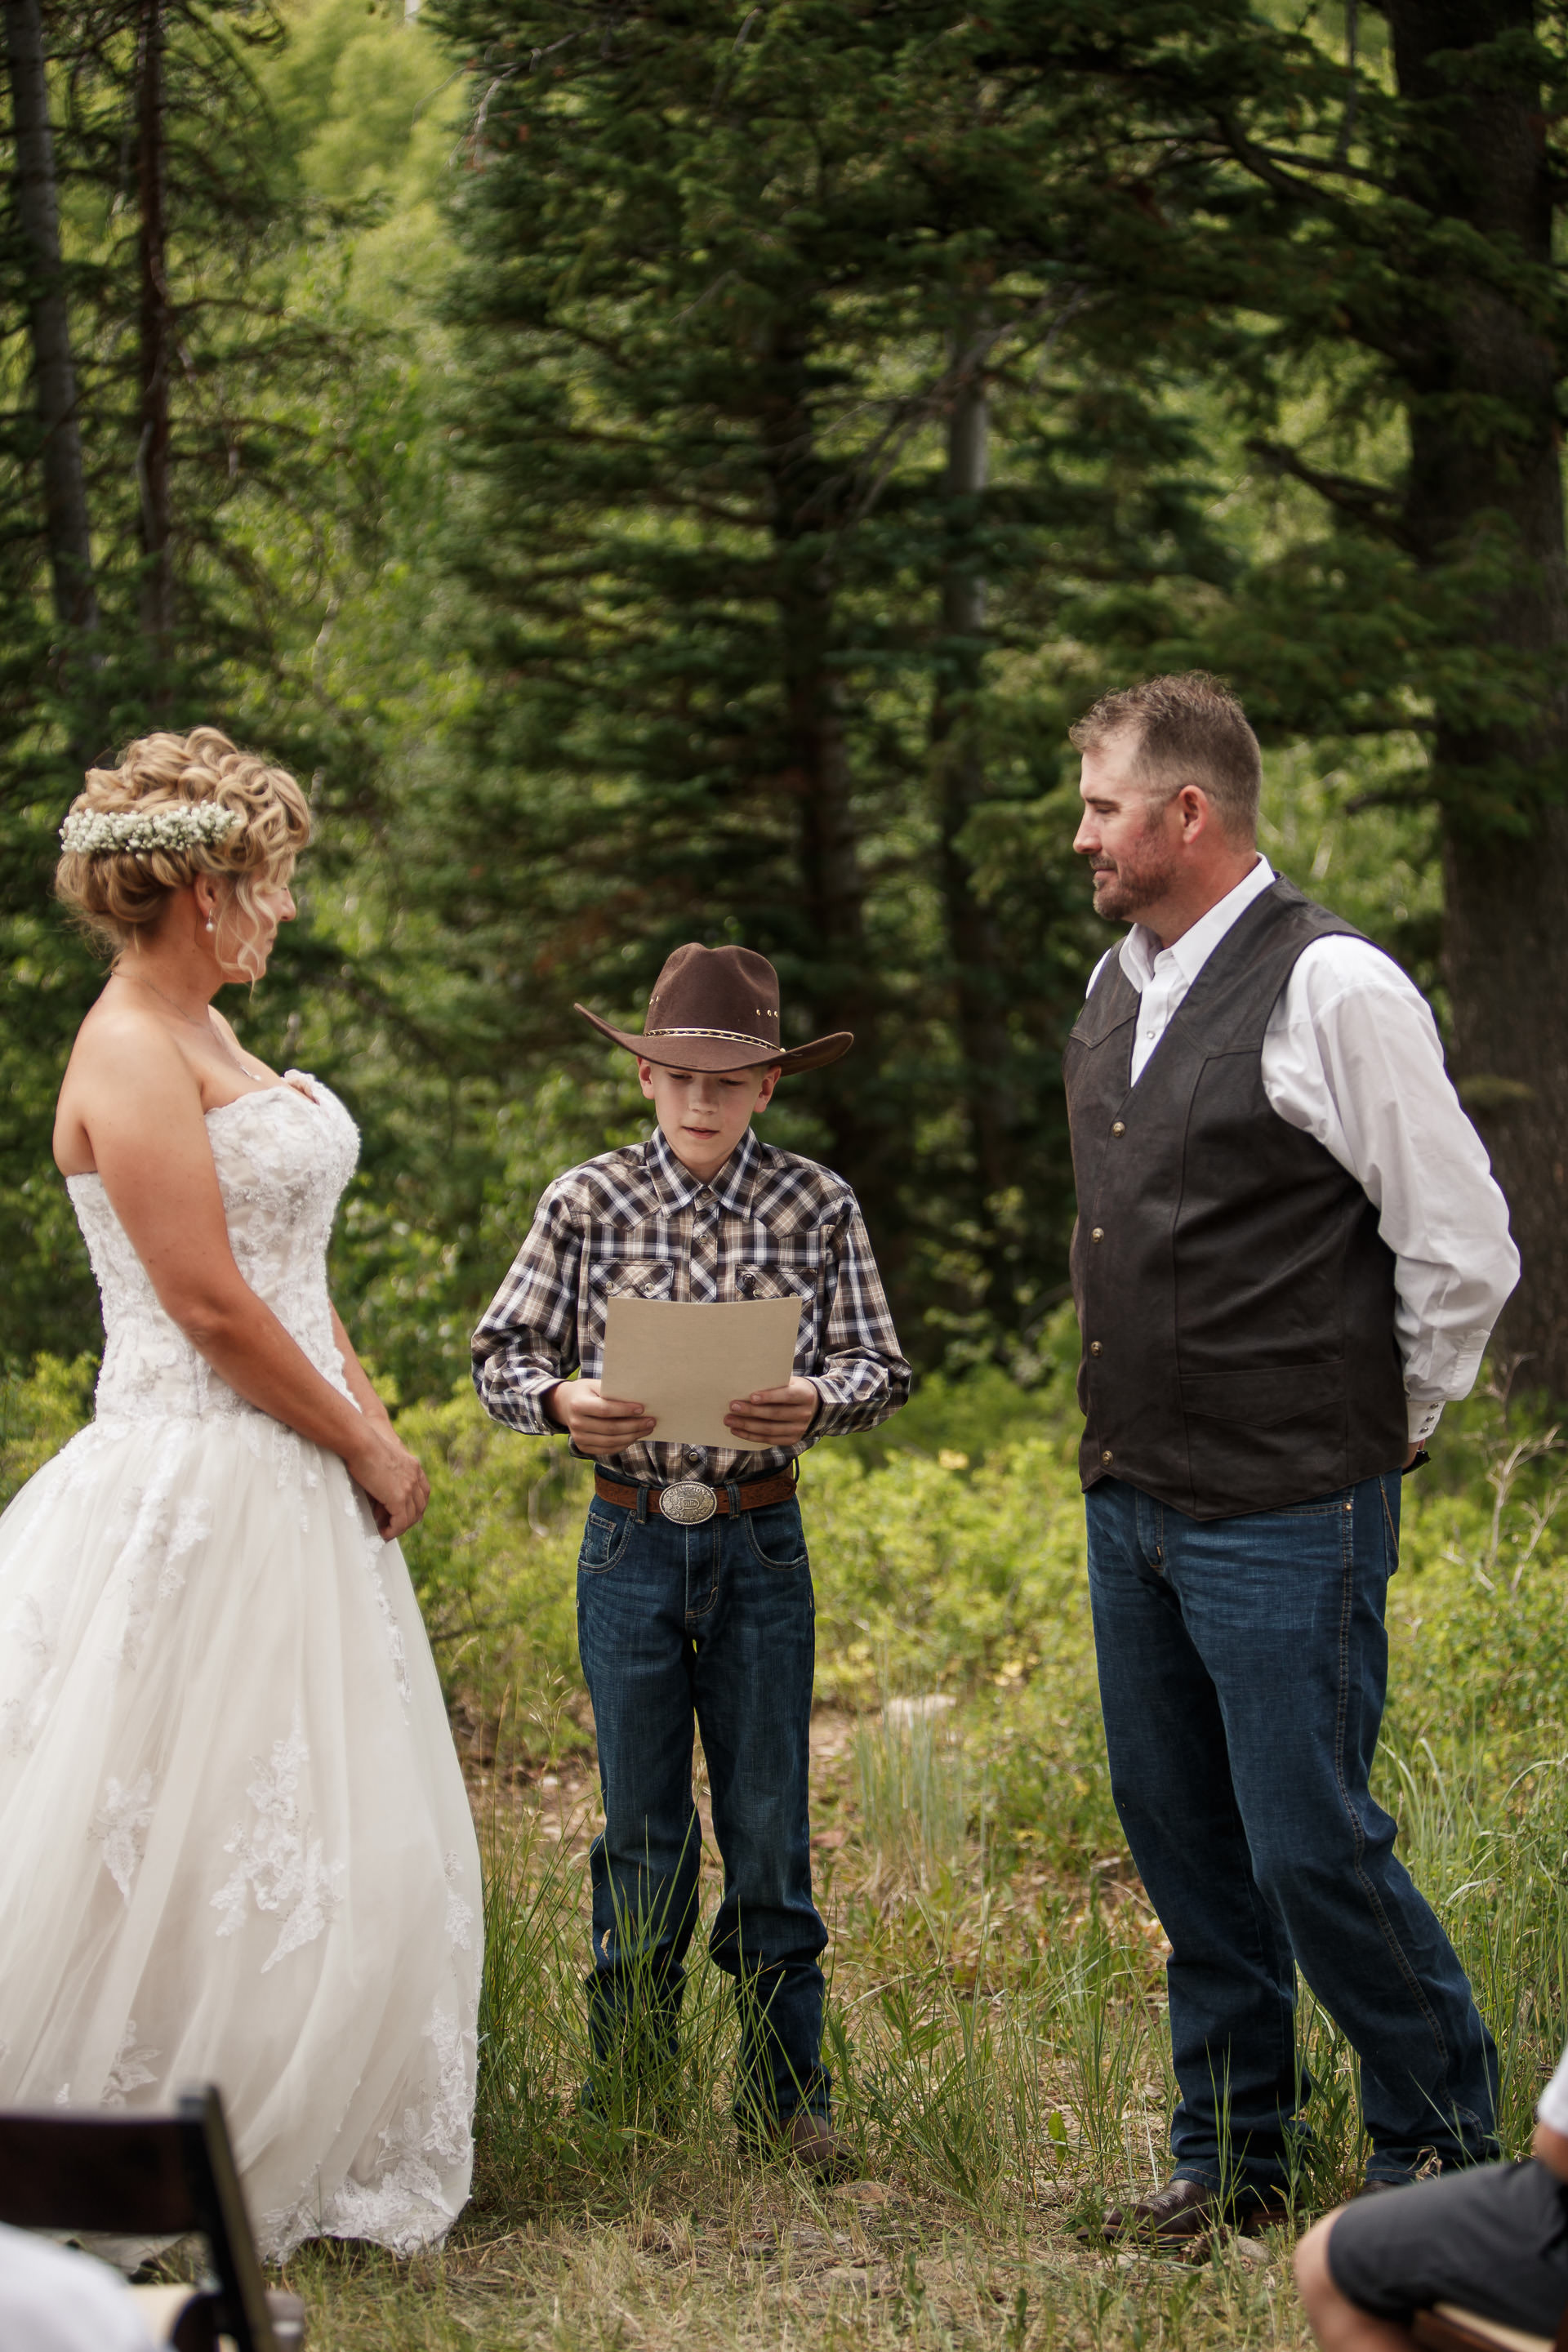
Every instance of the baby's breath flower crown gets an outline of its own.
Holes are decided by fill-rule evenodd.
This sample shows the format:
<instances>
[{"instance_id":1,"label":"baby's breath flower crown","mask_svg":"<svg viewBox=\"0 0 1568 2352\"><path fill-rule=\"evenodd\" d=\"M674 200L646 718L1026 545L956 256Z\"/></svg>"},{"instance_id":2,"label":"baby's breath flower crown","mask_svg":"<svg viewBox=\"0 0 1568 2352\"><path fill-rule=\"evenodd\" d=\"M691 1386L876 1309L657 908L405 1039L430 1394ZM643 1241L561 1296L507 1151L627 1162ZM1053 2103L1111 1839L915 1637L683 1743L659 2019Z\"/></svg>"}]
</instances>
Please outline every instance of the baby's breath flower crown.
<instances>
[{"instance_id":1,"label":"baby's breath flower crown","mask_svg":"<svg viewBox=\"0 0 1568 2352\"><path fill-rule=\"evenodd\" d=\"M243 931L256 913L258 891L286 884L312 829L308 803L295 778L258 754L243 751L216 727L200 726L184 734L159 731L127 744L115 767L91 769L60 830L61 854L56 875L56 895L104 945L118 953L159 925L174 896L207 876L217 885L225 923L231 908Z\"/></svg>"},{"instance_id":2,"label":"baby's breath flower crown","mask_svg":"<svg viewBox=\"0 0 1568 2352\"><path fill-rule=\"evenodd\" d=\"M178 852L223 842L242 821L239 812L212 802L199 803L120 812L78 811L68 814L60 828L59 838L65 853L87 856L153 851Z\"/></svg>"}]
</instances>

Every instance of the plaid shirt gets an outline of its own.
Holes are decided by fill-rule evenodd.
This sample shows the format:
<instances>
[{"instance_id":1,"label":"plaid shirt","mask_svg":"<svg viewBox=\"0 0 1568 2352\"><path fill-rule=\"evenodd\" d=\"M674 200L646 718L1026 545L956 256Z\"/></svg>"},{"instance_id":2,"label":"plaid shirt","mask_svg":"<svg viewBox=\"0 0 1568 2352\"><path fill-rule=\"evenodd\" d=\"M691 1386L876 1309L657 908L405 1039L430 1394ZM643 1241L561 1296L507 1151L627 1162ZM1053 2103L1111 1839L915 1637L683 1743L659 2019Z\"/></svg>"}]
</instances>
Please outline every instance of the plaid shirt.
<instances>
[{"instance_id":1,"label":"plaid shirt","mask_svg":"<svg viewBox=\"0 0 1568 2352\"><path fill-rule=\"evenodd\" d=\"M796 1295L804 1304L794 1371L811 1379L822 1401L806 1437L791 1444L752 1451L638 1442L608 1460L627 1480L658 1485L692 1476L717 1485L768 1475L825 1435L873 1427L907 1402L910 1384L859 1210L849 1186L825 1167L759 1142L750 1130L716 1178L706 1183L687 1170L657 1128L650 1141L605 1154L564 1173L542 1196L531 1232L472 1340L475 1388L490 1415L529 1434L556 1433L543 1409L544 1393L574 1370L599 1377L607 1297L620 1294L687 1302Z\"/></svg>"}]
</instances>

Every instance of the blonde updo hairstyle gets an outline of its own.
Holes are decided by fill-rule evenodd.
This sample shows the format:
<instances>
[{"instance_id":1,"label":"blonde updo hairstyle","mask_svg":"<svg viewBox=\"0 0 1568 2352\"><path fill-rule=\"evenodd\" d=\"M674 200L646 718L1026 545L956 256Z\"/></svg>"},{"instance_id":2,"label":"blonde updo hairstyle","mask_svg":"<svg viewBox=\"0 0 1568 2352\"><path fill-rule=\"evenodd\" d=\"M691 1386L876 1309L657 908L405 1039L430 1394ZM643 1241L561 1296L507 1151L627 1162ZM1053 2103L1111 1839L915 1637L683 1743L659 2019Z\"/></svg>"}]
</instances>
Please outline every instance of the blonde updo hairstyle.
<instances>
[{"instance_id":1,"label":"blonde updo hairstyle","mask_svg":"<svg viewBox=\"0 0 1568 2352\"><path fill-rule=\"evenodd\" d=\"M56 894L97 938L118 955L158 923L173 895L205 873L229 884L231 904L246 922L256 916L255 889L285 882L310 835L310 818L304 794L290 773L241 750L216 728L203 725L184 735L158 731L131 742L113 769L90 769L69 815L123 814L151 815L160 810L211 802L235 814L239 820L220 839L174 847L65 852L56 867Z\"/></svg>"}]
</instances>

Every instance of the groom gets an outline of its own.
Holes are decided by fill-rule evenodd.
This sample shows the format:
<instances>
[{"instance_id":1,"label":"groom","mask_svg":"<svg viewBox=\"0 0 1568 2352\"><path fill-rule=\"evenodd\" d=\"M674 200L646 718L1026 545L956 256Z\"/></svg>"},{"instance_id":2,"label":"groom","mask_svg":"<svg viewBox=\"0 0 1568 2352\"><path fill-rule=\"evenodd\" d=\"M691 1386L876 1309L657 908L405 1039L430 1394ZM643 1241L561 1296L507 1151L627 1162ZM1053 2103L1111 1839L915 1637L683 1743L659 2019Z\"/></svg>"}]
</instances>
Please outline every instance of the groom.
<instances>
[{"instance_id":1,"label":"groom","mask_svg":"<svg viewBox=\"0 0 1568 2352\"><path fill-rule=\"evenodd\" d=\"M1297 1966L1358 2053L1373 2184L1398 2186L1436 2161L1458 2167L1495 2152L1496 2053L1455 1951L1394 1853L1394 1823L1368 1790L1386 1687L1385 1584L1396 1567L1401 1478L1448 1401L1467 1394L1518 1267L1502 1199L1447 1076L1431 1012L1394 962L1273 872L1256 846L1260 753L1240 705L1212 678L1157 677L1099 703L1071 732L1083 759L1078 852L1091 863L1096 911L1133 927L1099 966L1063 1058L1079 1207L1071 1268L1085 1349L1079 1379L1092 1611L1113 1795L1131 1853L1172 1946L1167 1981L1178 2103L1171 2183L1105 2221L1108 2232L1173 2245L1205 2237L1232 2215L1251 2227L1282 2214L1298 2160L1306 2095L1294 2036Z\"/></svg>"}]
</instances>

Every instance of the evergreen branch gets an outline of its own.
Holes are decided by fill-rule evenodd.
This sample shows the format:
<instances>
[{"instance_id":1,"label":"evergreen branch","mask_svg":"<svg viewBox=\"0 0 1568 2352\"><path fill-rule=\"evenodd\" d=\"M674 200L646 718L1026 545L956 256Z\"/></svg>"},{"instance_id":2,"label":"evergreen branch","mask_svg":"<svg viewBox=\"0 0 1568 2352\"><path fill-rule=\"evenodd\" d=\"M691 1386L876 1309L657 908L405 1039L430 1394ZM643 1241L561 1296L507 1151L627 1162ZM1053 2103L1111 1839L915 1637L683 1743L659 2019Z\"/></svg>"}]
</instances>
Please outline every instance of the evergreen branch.
<instances>
[{"instance_id":1,"label":"evergreen branch","mask_svg":"<svg viewBox=\"0 0 1568 2352\"><path fill-rule=\"evenodd\" d=\"M1337 152L1328 156L1317 157L1296 151L1284 151L1248 143L1249 153L1272 163L1303 173L1328 173L1369 187L1384 195L1393 194L1393 185L1374 173L1348 163ZM1313 193L1309 187L1298 192L1309 195Z\"/></svg>"},{"instance_id":2,"label":"evergreen branch","mask_svg":"<svg viewBox=\"0 0 1568 2352\"><path fill-rule=\"evenodd\" d=\"M1277 157L1277 151L1263 150L1251 141L1229 113L1220 113L1215 117L1218 130L1234 160L1253 176L1295 205L1321 205L1325 193L1309 178L1298 178L1280 167L1281 163L1299 163L1298 157Z\"/></svg>"},{"instance_id":3,"label":"evergreen branch","mask_svg":"<svg viewBox=\"0 0 1568 2352\"><path fill-rule=\"evenodd\" d=\"M1420 552L1412 534L1400 520L1398 494L1384 486L1314 467L1289 447L1257 437L1247 442L1247 450L1276 473L1287 475L1302 483L1333 507L1414 556Z\"/></svg>"}]
</instances>

